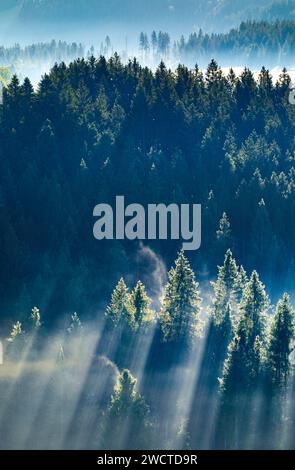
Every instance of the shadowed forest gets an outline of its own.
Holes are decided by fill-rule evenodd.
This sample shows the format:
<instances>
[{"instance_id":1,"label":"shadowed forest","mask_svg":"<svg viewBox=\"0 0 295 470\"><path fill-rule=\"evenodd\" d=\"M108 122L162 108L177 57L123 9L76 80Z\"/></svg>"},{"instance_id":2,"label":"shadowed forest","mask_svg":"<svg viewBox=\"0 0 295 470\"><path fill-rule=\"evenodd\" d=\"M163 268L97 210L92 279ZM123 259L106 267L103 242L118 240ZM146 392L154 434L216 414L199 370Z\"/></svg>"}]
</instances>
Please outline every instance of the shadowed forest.
<instances>
[{"instance_id":1,"label":"shadowed forest","mask_svg":"<svg viewBox=\"0 0 295 470\"><path fill-rule=\"evenodd\" d=\"M48 323L54 324L62 313L76 311L92 319L105 304L113 286L122 275L132 284L140 278L146 283L152 297L157 297L159 280L150 284L149 280L162 266L171 265L180 246L176 241L150 241L148 247L143 247L139 241L96 241L93 236L93 208L100 202L113 204L116 195L125 195L126 204L136 202L144 205L154 203L202 203L202 249L190 254L191 265L198 270L200 283L206 289L227 249L231 248L248 272L257 269L275 300L287 289L293 296L294 262L294 122L295 107L289 102L290 77L284 69L277 82L273 81L268 70L263 67L257 80L248 68L238 77L231 70L226 77L213 59L204 75L199 68L189 69L181 65L173 72L162 62L154 73L134 60L123 65L116 54L107 61L103 57L77 60L67 66L63 63L56 65L44 76L35 91L27 78L21 83L15 75L3 93L3 104L0 108L0 217L2 230L0 234L1 324L5 329L6 319L22 319L35 303L41 309Z\"/></svg>"}]
</instances>

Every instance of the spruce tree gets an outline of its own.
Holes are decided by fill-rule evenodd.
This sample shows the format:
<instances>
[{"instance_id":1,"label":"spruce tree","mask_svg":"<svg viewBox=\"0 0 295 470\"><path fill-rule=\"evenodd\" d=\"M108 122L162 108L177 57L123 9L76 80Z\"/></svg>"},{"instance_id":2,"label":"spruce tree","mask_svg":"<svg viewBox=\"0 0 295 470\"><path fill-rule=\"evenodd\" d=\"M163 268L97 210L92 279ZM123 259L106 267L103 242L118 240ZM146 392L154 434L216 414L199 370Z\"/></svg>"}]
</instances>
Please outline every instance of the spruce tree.
<instances>
[{"instance_id":1,"label":"spruce tree","mask_svg":"<svg viewBox=\"0 0 295 470\"><path fill-rule=\"evenodd\" d=\"M222 253L224 253L225 249L232 245L232 240L233 242L232 236L231 225L227 214L224 212L219 222L219 227L217 231L216 230L217 245Z\"/></svg>"},{"instance_id":2,"label":"spruce tree","mask_svg":"<svg viewBox=\"0 0 295 470\"><path fill-rule=\"evenodd\" d=\"M7 349L8 357L12 359L19 360L20 360L24 351L26 343L26 336L22 326L21 322L17 321L13 326L10 335L7 339L8 345Z\"/></svg>"},{"instance_id":3,"label":"spruce tree","mask_svg":"<svg viewBox=\"0 0 295 470\"><path fill-rule=\"evenodd\" d=\"M290 299L289 295L285 293L282 298L278 302L275 315L271 326L269 342L267 352L267 360L273 384L279 387L286 387L288 377L290 373L291 364L290 359L291 352L293 351L293 343L295 335L294 326L294 311L290 303Z\"/></svg>"},{"instance_id":4,"label":"spruce tree","mask_svg":"<svg viewBox=\"0 0 295 470\"><path fill-rule=\"evenodd\" d=\"M72 315L71 316L71 323L67 331L70 335L79 336L82 334L83 330L83 326L81 321L77 313L76 312Z\"/></svg>"},{"instance_id":5,"label":"spruce tree","mask_svg":"<svg viewBox=\"0 0 295 470\"><path fill-rule=\"evenodd\" d=\"M252 418L260 410L256 410L255 393L262 381L263 361L265 342L266 323L267 319L266 314L269 307L269 300L264 287L256 271L254 271L244 290L240 308L240 315L235 335L228 348L228 353L224 365L222 378L220 380L222 395L218 429L221 433L222 445L225 445L225 440L229 440L232 447L242 446L242 440L249 431L253 423ZM232 437L228 436L232 429Z\"/></svg>"},{"instance_id":6,"label":"spruce tree","mask_svg":"<svg viewBox=\"0 0 295 470\"><path fill-rule=\"evenodd\" d=\"M286 426L286 407L285 407L288 382L291 370L291 354L293 350L294 334L294 311L290 303L290 299L288 295L284 294L277 304L276 311L272 321L266 353L265 368L264 398L261 414L261 440L265 447L271 447L273 442L280 442L284 426Z\"/></svg>"},{"instance_id":7,"label":"spruce tree","mask_svg":"<svg viewBox=\"0 0 295 470\"><path fill-rule=\"evenodd\" d=\"M119 376L111 401L106 414L106 423L104 431L104 445L106 448L121 449L128 447L134 449L146 448L151 446L151 425L150 410L143 397L137 392L136 387L137 381L133 376L128 369L124 369Z\"/></svg>"},{"instance_id":8,"label":"spruce tree","mask_svg":"<svg viewBox=\"0 0 295 470\"><path fill-rule=\"evenodd\" d=\"M220 298L220 294L219 290L223 290L224 296L224 300L225 304L232 302L236 300L236 293L238 288L239 282L239 272L238 267L234 258L231 250L228 249L225 255L223 266L218 267L218 277L217 282L213 283L214 290L216 299Z\"/></svg>"},{"instance_id":9,"label":"spruce tree","mask_svg":"<svg viewBox=\"0 0 295 470\"><path fill-rule=\"evenodd\" d=\"M242 319L247 325L247 339L250 349L254 346L255 338L258 336L263 342L265 339L265 329L267 325L267 314L270 304L269 298L265 291L265 287L261 281L257 272L254 270L249 281L246 285L240 305L241 311Z\"/></svg>"},{"instance_id":10,"label":"spruce tree","mask_svg":"<svg viewBox=\"0 0 295 470\"><path fill-rule=\"evenodd\" d=\"M200 332L200 321L199 317L201 300L199 290L199 285L196 281L194 273L187 258L181 250L175 263L175 267L171 269L168 275L168 283L166 287L162 307L160 314L160 320L162 336L162 341L170 343L180 343L186 346L191 346Z\"/></svg>"},{"instance_id":11,"label":"spruce tree","mask_svg":"<svg viewBox=\"0 0 295 470\"><path fill-rule=\"evenodd\" d=\"M111 301L110 305L106 308L106 314L107 324L112 327L116 326L120 324L133 324L133 319L130 310L130 295L127 287L123 278L122 277L114 290L112 294Z\"/></svg>"},{"instance_id":12,"label":"spruce tree","mask_svg":"<svg viewBox=\"0 0 295 470\"><path fill-rule=\"evenodd\" d=\"M239 320L234 338L229 346L227 358L225 362L222 381L222 385L223 389L228 389L227 383L233 373L231 369L236 370L236 360L238 364L239 375L245 386L245 391L257 375L258 368L257 365L257 358L262 356L262 347L265 343L266 313L269 306L269 300L264 287L256 271L254 271L251 276L250 280L246 286L241 304L241 311Z\"/></svg>"},{"instance_id":13,"label":"spruce tree","mask_svg":"<svg viewBox=\"0 0 295 470\"><path fill-rule=\"evenodd\" d=\"M130 298L130 309L136 328L140 328L142 326L146 326L150 325L153 320L153 313L150 307L151 303L151 299L148 296L146 292L145 287L141 281L139 281L131 293Z\"/></svg>"},{"instance_id":14,"label":"spruce tree","mask_svg":"<svg viewBox=\"0 0 295 470\"><path fill-rule=\"evenodd\" d=\"M33 324L34 329L37 330L41 327L42 323L41 322L41 317L40 310L36 307L35 306L32 310L31 315L31 320Z\"/></svg>"},{"instance_id":15,"label":"spruce tree","mask_svg":"<svg viewBox=\"0 0 295 470\"><path fill-rule=\"evenodd\" d=\"M247 283L249 280L247 274L247 273L242 265L241 265L239 269L238 277L238 281L236 285L236 297L238 302L240 302L242 298L243 294L243 292Z\"/></svg>"}]
</instances>

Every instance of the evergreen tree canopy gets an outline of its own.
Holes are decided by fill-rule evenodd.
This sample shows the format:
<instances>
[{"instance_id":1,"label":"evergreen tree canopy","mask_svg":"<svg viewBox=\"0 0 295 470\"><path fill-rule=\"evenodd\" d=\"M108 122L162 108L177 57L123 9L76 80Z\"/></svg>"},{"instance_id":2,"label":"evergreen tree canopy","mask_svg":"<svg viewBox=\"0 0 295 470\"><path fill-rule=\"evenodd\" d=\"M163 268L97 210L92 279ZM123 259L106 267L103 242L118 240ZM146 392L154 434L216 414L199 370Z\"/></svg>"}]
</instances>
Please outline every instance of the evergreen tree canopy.
<instances>
[{"instance_id":1,"label":"evergreen tree canopy","mask_svg":"<svg viewBox=\"0 0 295 470\"><path fill-rule=\"evenodd\" d=\"M187 346L191 345L197 335L200 334L200 320L199 316L201 300L199 290L199 286L195 279L195 276L183 251L181 251L175 263L175 267L171 269L168 275L168 283L166 287L160 318L163 341L171 343L182 343Z\"/></svg>"}]
</instances>

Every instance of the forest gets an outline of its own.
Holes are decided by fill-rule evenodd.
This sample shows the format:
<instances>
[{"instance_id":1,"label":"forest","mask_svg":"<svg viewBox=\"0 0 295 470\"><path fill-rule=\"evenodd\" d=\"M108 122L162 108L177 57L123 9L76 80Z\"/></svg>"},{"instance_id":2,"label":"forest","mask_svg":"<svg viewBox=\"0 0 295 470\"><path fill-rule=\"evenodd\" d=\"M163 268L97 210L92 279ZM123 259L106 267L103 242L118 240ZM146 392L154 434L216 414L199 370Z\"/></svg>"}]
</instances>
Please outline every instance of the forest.
<instances>
[{"instance_id":1,"label":"forest","mask_svg":"<svg viewBox=\"0 0 295 470\"><path fill-rule=\"evenodd\" d=\"M92 56L54 65L34 89L28 77L21 81L15 74L4 87L0 115L0 338L0 424L2 449L223 449L294 448L295 425L294 350L295 201L294 146L295 107L289 99L291 79L285 68L276 82L264 66L257 77L246 67L238 77L231 68L227 76L213 59L205 71L180 65L171 71L162 60L155 71L141 65L136 59L123 63L117 53L109 58ZM99 203L114 204L116 195L124 195L126 203L202 204L202 244L200 250L184 253L178 240L152 241L96 240L93 235L93 208Z\"/></svg>"},{"instance_id":2,"label":"forest","mask_svg":"<svg viewBox=\"0 0 295 470\"><path fill-rule=\"evenodd\" d=\"M46 72L56 63L64 62L68 63L78 58L86 56L85 48L82 44L78 44L74 42L70 43L63 41L57 41L53 40L50 42L42 43L36 43L22 47L18 42L12 46L0 46L0 80L7 84L10 82L13 74L17 74L19 78L24 78L28 76L35 84L39 81L42 74Z\"/></svg>"},{"instance_id":3,"label":"forest","mask_svg":"<svg viewBox=\"0 0 295 470\"><path fill-rule=\"evenodd\" d=\"M281 67L294 68L295 21L289 20L278 21L273 22L259 21L247 21L225 33L204 33L202 29L191 33L187 37L169 33L163 30L154 30L149 34L143 31L138 35L133 32L128 36L121 36L118 46L118 36L112 37L112 27L109 33L105 35L100 31L90 39L83 43L52 40L23 45L16 43L12 45L0 45L0 77L6 83L10 82L5 77L4 70L10 72L10 79L13 74L17 74L20 79L29 77L35 87L42 75L50 70L57 63L63 62L67 64L79 58L89 59L93 55L98 56L102 55L109 59L117 49L124 65L135 56L141 65L150 67L154 70L162 60L172 68L176 68L179 62L191 68L197 63L202 70L208 66L208 57L214 57L222 68L247 66L256 71L263 65L271 69Z\"/></svg>"},{"instance_id":4,"label":"forest","mask_svg":"<svg viewBox=\"0 0 295 470\"><path fill-rule=\"evenodd\" d=\"M58 63L44 76L35 91L28 78L21 82L15 75L3 93L3 103L0 108L0 217L2 229L0 235L0 267L1 324L4 329L8 319L21 319L32 305L38 304L48 322L54 324L64 312L75 311L92 319L105 304L113 285L120 276L133 280L140 273L150 292L157 297L159 291L155 273L164 271L172 262L180 246L178 241L150 241L145 247L138 241L96 241L93 236L93 208L100 203L113 204L116 195L124 195L126 204L135 202L144 205L155 203L198 203L202 205L202 249L189 254L193 269L198 269L201 285L207 287L229 247L247 271L258 270L276 301L284 290L292 292L295 266L294 251L294 141L295 107L289 102L290 78L285 69L275 84L267 68L262 68L257 80L247 67L239 77L232 70L226 77L213 59L204 74L198 67L191 69L181 65L173 72L162 61L154 73L134 60L123 65L117 53L107 61L104 57L77 60L68 65Z\"/></svg>"},{"instance_id":5,"label":"forest","mask_svg":"<svg viewBox=\"0 0 295 470\"><path fill-rule=\"evenodd\" d=\"M294 56L295 32L294 21L289 21L278 21L271 23L264 21L257 22L255 21L241 22L239 28L233 29L226 33L220 33L204 34L202 30L198 32L190 34L187 40L182 36L180 40L175 42L172 47L173 53L180 61L188 64L188 60L194 63L204 64L208 57L213 57L221 62L223 66L227 65L231 66L243 64L253 67L257 64L262 63L271 67L289 64L292 64ZM153 51L158 53L161 52L165 54L171 42L160 32L158 36L153 33L150 41ZM150 49L149 43L146 40L146 36L140 35L140 48L145 51Z\"/></svg>"},{"instance_id":6,"label":"forest","mask_svg":"<svg viewBox=\"0 0 295 470\"><path fill-rule=\"evenodd\" d=\"M56 62L71 61L79 57L84 57L84 49L82 45L75 43L69 44L63 41L57 41L53 40L49 43L38 43L22 47L19 43L9 47L0 46L0 63L2 66L9 65L19 62L24 62L27 64L31 62L49 62L53 66Z\"/></svg>"},{"instance_id":7,"label":"forest","mask_svg":"<svg viewBox=\"0 0 295 470\"><path fill-rule=\"evenodd\" d=\"M239 266L228 249L211 288L210 301L204 299L197 279L184 252L180 251L172 268L162 294L160 308L155 312L143 282L138 281L130 291L123 278L119 280L100 322L83 323L76 312L53 333L49 334L39 309L35 307L23 322L17 321L13 326L4 346L4 365L0 366L0 421L2 449L211 449L294 449L295 426L294 415L295 394L294 381L294 311L287 293L283 294L274 308L257 271L247 274L243 266Z\"/></svg>"},{"instance_id":8,"label":"forest","mask_svg":"<svg viewBox=\"0 0 295 470\"><path fill-rule=\"evenodd\" d=\"M0 0L0 450L93 450L95 454L134 450L170 451L295 449L295 0L45 0Z\"/></svg>"}]
</instances>

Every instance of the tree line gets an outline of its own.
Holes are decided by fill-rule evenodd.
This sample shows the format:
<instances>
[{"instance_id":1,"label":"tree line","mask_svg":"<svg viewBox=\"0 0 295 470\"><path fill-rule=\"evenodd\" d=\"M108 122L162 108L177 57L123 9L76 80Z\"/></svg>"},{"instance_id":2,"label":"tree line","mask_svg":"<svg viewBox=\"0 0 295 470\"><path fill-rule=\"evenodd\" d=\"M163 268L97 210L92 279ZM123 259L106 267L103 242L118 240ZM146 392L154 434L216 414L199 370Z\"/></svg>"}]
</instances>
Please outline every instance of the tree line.
<instances>
[{"instance_id":1,"label":"tree line","mask_svg":"<svg viewBox=\"0 0 295 470\"><path fill-rule=\"evenodd\" d=\"M232 28L228 33L204 33L201 28L198 32L191 33L186 39L183 34L179 40L173 40L167 32L159 31L153 31L151 35L141 32L139 39L139 55L146 60L159 60L159 58L169 58L189 64L193 64L197 62L202 66L210 56L222 62L224 66L231 66L244 64L253 67L260 63L266 64L270 67L274 66L291 64L294 56L294 20L278 20L274 22L260 21L243 21L238 28Z\"/></svg>"}]
</instances>

